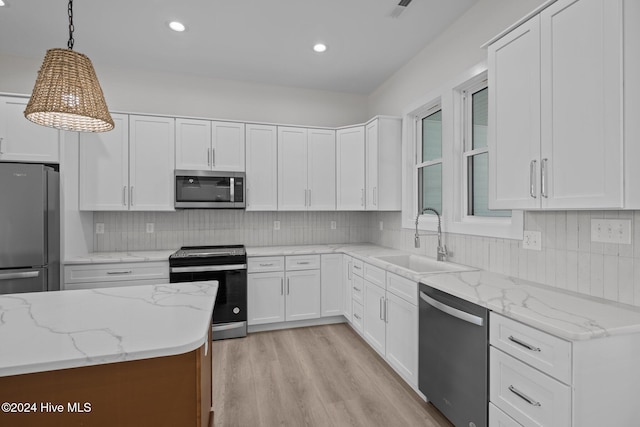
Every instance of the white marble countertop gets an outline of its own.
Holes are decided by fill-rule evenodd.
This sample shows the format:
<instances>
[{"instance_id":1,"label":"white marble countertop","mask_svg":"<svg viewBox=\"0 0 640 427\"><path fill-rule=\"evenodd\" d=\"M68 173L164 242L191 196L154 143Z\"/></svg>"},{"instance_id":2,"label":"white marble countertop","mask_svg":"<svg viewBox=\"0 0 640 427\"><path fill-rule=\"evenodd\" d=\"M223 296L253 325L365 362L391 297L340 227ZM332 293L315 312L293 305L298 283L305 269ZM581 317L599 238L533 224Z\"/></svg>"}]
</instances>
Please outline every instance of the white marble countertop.
<instances>
[{"instance_id":1,"label":"white marble countertop","mask_svg":"<svg viewBox=\"0 0 640 427\"><path fill-rule=\"evenodd\" d=\"M169 256L174 253L177 249L173 250L140 251L118 252L95 252L80 256L71 257L64 260L65 265L100 263L111 263L134 262L167 261L168 263Z\"/></svg>"},{"instance_id":2,"label":"white marble countertop","mask_svg":"<svg viewBox=\"0 0 640 427\"><path fill-rule=\"evenodd\" d=\"M640 308L608 301L523 280L485 271L474 271L433 275L422 278L421 282L468 301L478 304L498 313L571 341L582 340L616 335L640 333Z\"/></svg>"},{"instance_id":3,"label":"white marble countertop","mask_svg":"<svg viewBox=\"0 0 640 427\"><path fill-rule=\"evenodd\" d=\"M217 281L183 283L106 288L90 290L77 290L0 295L0 376L7 376L182 354L196 349L206 343L211 325L211 318L218 288Z\"/></svg>"}]
</instances>

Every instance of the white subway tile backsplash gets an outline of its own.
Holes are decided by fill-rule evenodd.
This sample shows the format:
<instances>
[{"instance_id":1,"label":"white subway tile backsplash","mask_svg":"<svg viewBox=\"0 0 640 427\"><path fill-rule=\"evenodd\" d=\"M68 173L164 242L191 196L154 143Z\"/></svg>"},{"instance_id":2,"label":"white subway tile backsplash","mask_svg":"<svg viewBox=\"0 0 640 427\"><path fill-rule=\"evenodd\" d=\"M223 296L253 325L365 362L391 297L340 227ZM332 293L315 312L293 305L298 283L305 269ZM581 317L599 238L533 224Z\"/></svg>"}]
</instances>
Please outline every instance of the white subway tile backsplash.
<instances>
[{"instance_id":1,"label":"white subway tile backsplash","mask_svg":"<svg viewBox=\"0 0 640 427\"><path fill-rule=\"evenodd\" d=\"M604 255L603 274L602 278L603 282L603 298L614 301L618 301L619 295L619 258L616 256Z\"/></svg>"},{"instance_id":2,"label":"white subway tile backsplash","mask_svg":"<svg viewBox=\"0 0 640 427\"><path fill-rule=\"evenodd\" d=\"M634 300L634 260L631 258L623 257L619 257L618 262L618 301L620 302L632 304ZM605 279L607 277L605 271Z\"/></svg>"}]
</instances>

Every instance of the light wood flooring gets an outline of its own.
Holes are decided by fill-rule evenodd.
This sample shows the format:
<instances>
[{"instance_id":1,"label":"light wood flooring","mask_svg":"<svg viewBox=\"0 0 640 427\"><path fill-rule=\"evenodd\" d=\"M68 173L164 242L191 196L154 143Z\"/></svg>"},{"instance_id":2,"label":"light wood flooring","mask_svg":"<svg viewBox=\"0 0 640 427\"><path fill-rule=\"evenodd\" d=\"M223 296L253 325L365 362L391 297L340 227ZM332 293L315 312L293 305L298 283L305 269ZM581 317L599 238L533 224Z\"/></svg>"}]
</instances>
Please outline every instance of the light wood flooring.
<instances>
[{"instance_id":1,"label":"light wood flooring","mask_svg":"<svg viewBox=\"0 0 640 427\"><path fill-rule=\"evenodd\" d=\"M386 363L346 323L248 334L246 338L217 341L213 342L213 396L216 426L368 426L423 426L427 427L452 426L433 406L422 401Z\"/></svg>"}]
</instances>

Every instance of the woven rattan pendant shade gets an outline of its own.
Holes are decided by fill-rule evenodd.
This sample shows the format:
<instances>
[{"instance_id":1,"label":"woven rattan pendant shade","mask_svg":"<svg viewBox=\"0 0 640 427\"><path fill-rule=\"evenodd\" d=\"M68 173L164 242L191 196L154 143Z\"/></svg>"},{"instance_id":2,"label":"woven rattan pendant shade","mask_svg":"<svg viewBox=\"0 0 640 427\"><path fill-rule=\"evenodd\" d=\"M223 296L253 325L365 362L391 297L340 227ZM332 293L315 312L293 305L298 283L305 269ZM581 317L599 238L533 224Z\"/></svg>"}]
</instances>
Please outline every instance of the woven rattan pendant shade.
<instances>
[{"instance_id":1,"label":"woven rattan pendant shade","mask_svg":"<svg viewBox=\"0 0 640 427\"><path fill-rule=\"evenodd\" d=\"M91 61L87 56L69 49L56 48L48 50L36 80L32 95L24 113L27 119L38 124L65 130L85 132L102 132L114 129L114 123L109 112L100 86Z\"/></svg>"}]
</instances>

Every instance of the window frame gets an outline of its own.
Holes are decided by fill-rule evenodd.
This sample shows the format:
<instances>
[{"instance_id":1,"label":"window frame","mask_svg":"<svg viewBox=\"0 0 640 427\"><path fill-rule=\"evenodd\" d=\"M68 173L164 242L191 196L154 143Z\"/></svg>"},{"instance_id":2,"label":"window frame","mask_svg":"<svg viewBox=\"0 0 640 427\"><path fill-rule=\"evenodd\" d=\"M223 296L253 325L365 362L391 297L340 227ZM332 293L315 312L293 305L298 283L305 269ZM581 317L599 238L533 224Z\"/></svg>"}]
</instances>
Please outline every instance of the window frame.
<instances>
[{"instance_id":1,"label":"window frame","mask_svg":"<svg viewBox=\"0 0 640 427\"><path fill-rule=\"evenodd\" d=\"M483 61L467 70L455 78L436 88L406 108L403 114L403 126L402 145L403 149L402 210L402 228L414 229L418 207L418 145L422 143L416 122L426 116L426 112L439 105L442 110L442 223L444 232L498 238L523 239L524 216L522 211L512 210L512 217L486 217L467 215L468 202L466 160L464 156L464 104L461 92L479 84L487 78L487 62ZM437 229L437 221L434 215L420 215L417 229L432 231ZM491 149L490 136L487 150Z\"/></svg>"},{"instance_id":2,"label":"window frame","mask_svg":"<svg viewBox=\"0 0 640 427\"><path fill-rule=\"evenodd\" d=\"M438 112L442 112L442 107L439 99L438 99L423 110L421 114L416 115L415 121L416 131L416 135L419 136L419 145L417 140L416 142L415 159L415 167L417 204L416 213L422 204L423 190L422 188L423 180L420 180L420 170L430 166L441 165L441 204L444 209L443 195L444 185L443 186L444 179L443 160L444 144L441 132L441 156L435 160L422 161L423 157L423 120L428 117Z\"/></svg>"}]
</instances>

